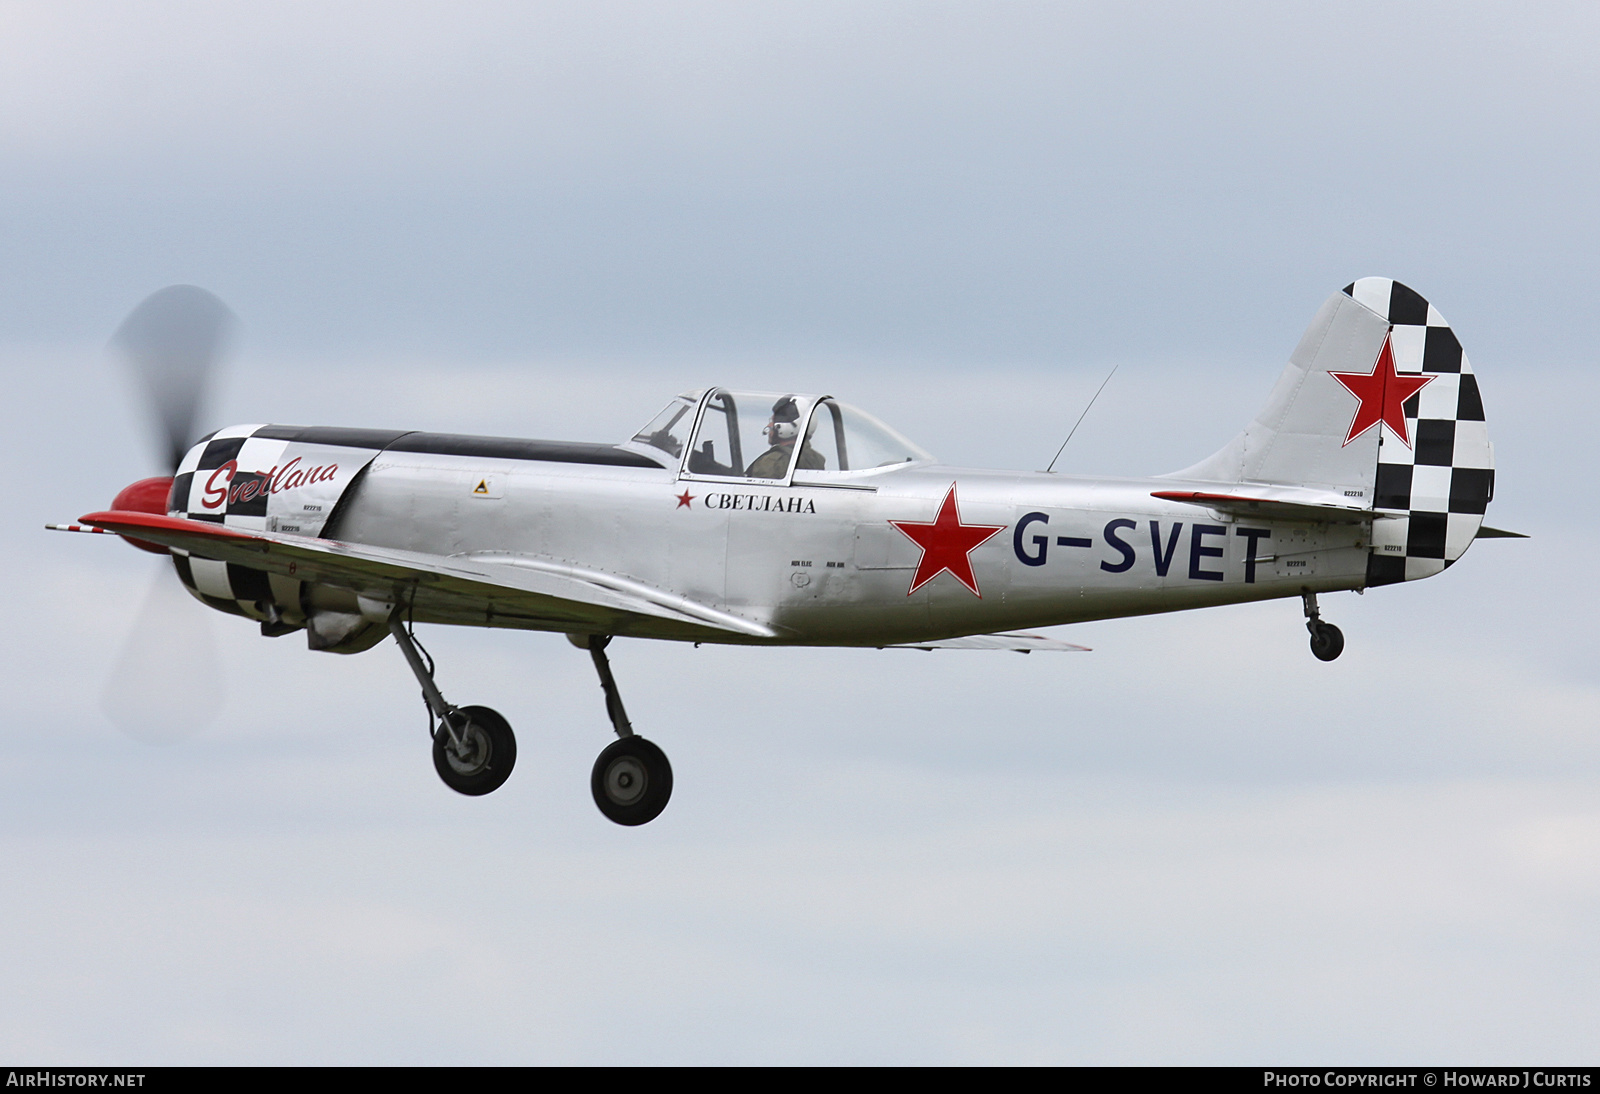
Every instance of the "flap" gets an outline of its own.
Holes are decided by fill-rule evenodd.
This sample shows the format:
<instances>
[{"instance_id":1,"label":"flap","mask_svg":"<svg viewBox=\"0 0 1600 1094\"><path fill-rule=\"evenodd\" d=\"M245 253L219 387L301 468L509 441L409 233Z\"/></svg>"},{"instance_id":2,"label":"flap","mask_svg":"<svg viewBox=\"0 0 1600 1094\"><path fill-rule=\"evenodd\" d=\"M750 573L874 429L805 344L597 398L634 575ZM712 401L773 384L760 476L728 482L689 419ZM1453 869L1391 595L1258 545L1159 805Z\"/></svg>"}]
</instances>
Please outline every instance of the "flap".
<instances>
[{"instance_id":1,"label":"flap","mask_svg":"<svg viewBox=\"0 0 1600 1094\"><path fill-rule=\"evenodd\" d=\"M1006 650L1028 654L1036 650L1089 652L1091 648L1064 642L1040 635L1026 634L982 634L925 642L897 644L886 648L899 648L929 650L938 649L961 649Z\"/></svg>"}]
</instances>

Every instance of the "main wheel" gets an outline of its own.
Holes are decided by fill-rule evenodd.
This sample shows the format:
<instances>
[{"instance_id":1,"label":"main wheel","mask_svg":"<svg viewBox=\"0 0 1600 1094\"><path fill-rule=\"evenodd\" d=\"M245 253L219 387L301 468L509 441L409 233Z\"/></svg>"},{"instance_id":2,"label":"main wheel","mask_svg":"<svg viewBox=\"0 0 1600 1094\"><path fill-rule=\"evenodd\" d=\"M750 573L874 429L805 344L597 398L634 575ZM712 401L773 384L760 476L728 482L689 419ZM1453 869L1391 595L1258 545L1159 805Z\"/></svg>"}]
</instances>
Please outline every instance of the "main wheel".
<instances>
[{"instance_id":1,"label":"main wheel","mask_svg":"<svg viewBox=\"0 0 1600 1094\"><path fill-rule=\"evenodd\" d=\"M642 825L656 818L666 806L671 795L673 778L670 764L664 752L653 743L638 736L629 736L616 740L599 755L592 772L591 789L596 805L606 817L616 823L628 826Z\"/></svg>"},{"instance_id":2,"label":"main wheel","mask_svg":"<svg viewBox=\"0 0 1600 1094\"><path fill-rule=\"evenodd\" d=\"M459 751L453 746L448 732L441 728L434 734L433 757L436 770L447 786L463 795L476 796L487 794L500 787L510 775L516 759L516 743L510 724L494 710L480 706L468 706L458 711L468 719L465 729L457 728L462 743Z\"/></svg>"},{"instance_id":3,"label":"main wheel","mask_svg":"<svg viewBox=\"0 0 1600 1094\"><path fill-rule=\"evenodd\" d=\"M1327 662L1333 661L1340 656L1344 647L1344 638L1339 628L1331 624L1319 622L1311 629L1310 646L1311 650L1318 659Z\"/></svg>"}]
</instances>

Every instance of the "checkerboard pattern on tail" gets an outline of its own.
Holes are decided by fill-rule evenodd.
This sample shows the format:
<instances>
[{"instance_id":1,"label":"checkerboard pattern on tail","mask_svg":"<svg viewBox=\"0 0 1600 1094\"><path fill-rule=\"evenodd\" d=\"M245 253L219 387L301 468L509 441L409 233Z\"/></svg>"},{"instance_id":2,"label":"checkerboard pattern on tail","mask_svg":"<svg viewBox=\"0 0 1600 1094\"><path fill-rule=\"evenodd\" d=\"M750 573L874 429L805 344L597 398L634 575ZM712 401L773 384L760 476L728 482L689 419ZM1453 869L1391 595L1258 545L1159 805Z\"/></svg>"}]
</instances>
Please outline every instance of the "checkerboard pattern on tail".
<instances>
[{"instance_id":1,"label":"checkerboard pattern on tail","mask_svg":"<svg viewBox=\"0 0 1600 1094\"><path fill-rule=\"evenodd\" d=\"M1476 535L1494 491L1493 455L1476 378L1455 334L1441 314L1414 290L1390 278L1368 277L1348 285L1343 292L1390 323L1389 344L1396 376L1426 376L1429 382L1403 402L1406 436L1401 438L1390 426L1382 425L1374 490L1373 542L1366 582L1370 587L1430 576L1443 570L1463 554Z\"/></svg>"}]
</instances>

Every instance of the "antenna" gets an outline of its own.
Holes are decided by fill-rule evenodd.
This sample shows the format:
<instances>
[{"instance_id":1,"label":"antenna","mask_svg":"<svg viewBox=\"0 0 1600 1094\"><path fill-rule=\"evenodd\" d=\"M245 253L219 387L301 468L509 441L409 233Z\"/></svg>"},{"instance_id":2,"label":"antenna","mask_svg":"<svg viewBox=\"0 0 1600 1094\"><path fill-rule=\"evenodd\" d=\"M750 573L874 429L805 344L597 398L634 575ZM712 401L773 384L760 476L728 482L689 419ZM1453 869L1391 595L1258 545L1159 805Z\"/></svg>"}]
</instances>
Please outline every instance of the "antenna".
<instances>
[{"instance_id":1,"label":"antenna","mask_svg":"<svg viewBox=\"0 0 1600 1094\"><path fill-rule=\"evenodd\" d=\"M1058 461L1060 456L1093 405L1120 365L1115 365L1111 371L1092 397L1065 440L1046 469L1046 473L1053 473L1054 464Z\"/></svg>"}]
</instances>

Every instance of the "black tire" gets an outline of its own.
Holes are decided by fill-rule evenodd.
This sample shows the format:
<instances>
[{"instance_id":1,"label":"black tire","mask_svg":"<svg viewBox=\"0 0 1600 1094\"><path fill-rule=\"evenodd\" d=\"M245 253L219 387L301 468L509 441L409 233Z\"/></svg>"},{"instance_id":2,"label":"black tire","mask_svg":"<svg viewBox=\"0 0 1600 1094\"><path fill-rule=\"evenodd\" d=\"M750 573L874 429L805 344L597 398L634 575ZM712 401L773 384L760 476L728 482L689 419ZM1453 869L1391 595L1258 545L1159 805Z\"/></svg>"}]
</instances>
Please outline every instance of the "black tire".
<instances>
[{"instance_id":1,"label":"black tire","mask_svg":"<svg viewBox=\"0 0 1600 1094\"><path fill-rule=\"evenodd\" d=\"M1330 662L1338 658L1344 649L1344 638L1339 628L1331 624L1319 623L1311 630L1310 646L1312 653L1321 661Z\"/></svg>"},{"instance_id":2,"label":"black tire","mask_svg":"<svg viewBox=\"0 0 1600 1094\"><path fill-rule=\"evenodd\" d=\"M592 770L591 789L596 805L607 818L620 825L637 826L653 820L664 810L671 796L673 778L670 763L661 748L641 737L630 736L616 740L600 754Z\"/></svg>"},{"instance_id":3,"label":"black tire","mask_svg":"<svg viewBox=\"0 0 1600 1094\"><path fill-rule=\"evenodd\" d=\"M436 771L447 786L461 794L475 796L488 794L503 785L511 773L516 760L516 743L510 724L494 710L479 705L460 708L459 713L467 718L467 728L460 734L470 753L464 757L451 750L449 733L441 729L434 734L433 758Z\"/></svg>"}]
</instances>

